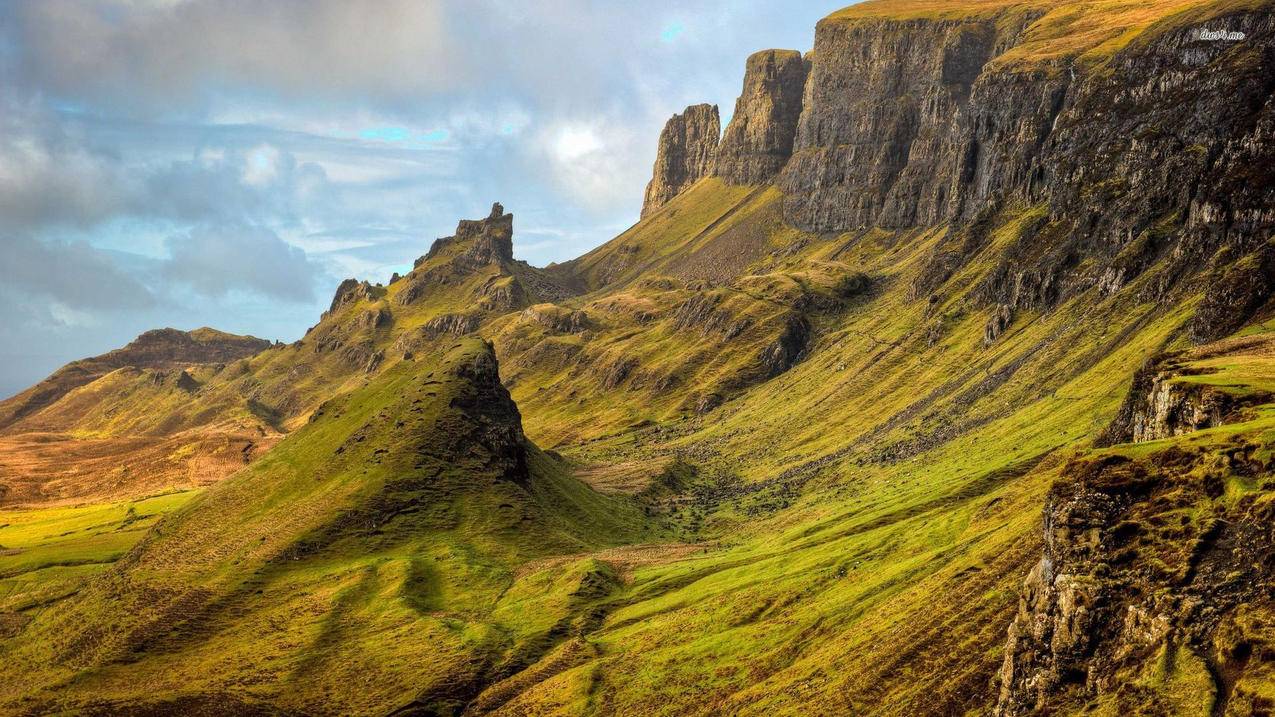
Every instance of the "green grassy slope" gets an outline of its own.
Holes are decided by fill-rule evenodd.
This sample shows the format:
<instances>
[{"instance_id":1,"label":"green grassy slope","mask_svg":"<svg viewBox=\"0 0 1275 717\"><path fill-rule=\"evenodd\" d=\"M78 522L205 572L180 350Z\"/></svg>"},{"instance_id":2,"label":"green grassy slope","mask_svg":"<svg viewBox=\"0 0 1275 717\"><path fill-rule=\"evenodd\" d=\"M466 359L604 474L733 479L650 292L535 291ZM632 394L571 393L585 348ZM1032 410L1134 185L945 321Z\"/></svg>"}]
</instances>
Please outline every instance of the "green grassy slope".
<instances>
[{"instance_id":1,"label":"green grassy slope","mask_svg":"<svg viewBox=\"0 0 1275 717\"><path fill-rule=\"evenodd\" d=\"M600 249L545 272L499 259L472 236L440 244L405 278L386 287L358 287L303 339L200 376L190 408L141 413L178 395L133 371L105 377L46 409L89 437L176 427L239 419L290 435L256 464L197 496L145 504L148 511L174 510L110 567L140 536L119 505L0 515L10 597L0 604L0 708L31 712L92 707L348 713L563 715L986 714L998 700L1008 627L1026 614L1024 580L1046 551L1043 512L1078 494L1112 494L1112 522L1068 537L1096 545L1095 558L1068 566L1079 583L1113 587L1101 602L1124 611L1209 603L1208 632L1173 631L1142 644L1124 635L1096 634L1094 650L1124 687L1097 695L1069 685L1052 708L1059 714L1259 714L1273 706L1270 532L1275 355L1270 306L1239 336L1191 351L1185 332L1208 280L1235 257L1197 257L1215 273L1181 281L1182 264L1163 251L1123 287L1092 281L1060 299L1011 308L988 287L1069 230L1047 205L1006 204L966 225L808 235L783 224L776 188L730 186L707 178ZM1096 3L1107 23L1083 23L1075 4L1017 3L1040 11L1021 60L1101 56L1159 26L1207 17L1207 6L1188 2ZM1105 445L1144 378L1172 355L1174 390L1220 392L1236 402L1197 430L1141 443ZM827 21L868 18L887 6L895 19L1005 10L998 0L981 3L864 3ZM511 400L497 384L492 351L499 357ZM85 564L59 564L48 555L82 556ZM575 476L597 481L609 494L592 491Z\"/></svg>"},{"instance_id":2,"label":"green grassy slope","mask_svg":"<svg viewBox=\"0 0 1275 717\"><path fill-rule=\"evenodd\" d=\"M605 568L586 559L544 574L517 570L535 558L575 553L644 537L643 517L625 500L600 496L568 476L555 461L521 440L517 413L498 385L489 347L467 338L427 365L406 363L347 396L327 402L315 419L250 468L209 490L167 517L124 559L73 597L30 615L19 642L6 644L5 701L9 709L41 711L90 704L124 706L189 698L214 706L224 699L249 704L264 700L309 712L387 711L410 703L444 705L469 699L465 685L481 684L534 659L563 639L574 619L589 619L589 607L613 581ZM84 515L74 520L112 522L112 516Z\"/></svg>"},{"instance_id":3,"label":"green grassy slope","mask_svg":"<svg viewBox=\"0 0 1275 717\"><path fill-rule=\"evenodd\" d=\"M576 464L687 465L680 485L638 499L697 547L619 553L606 547L651 537L634 503L598 496L566 475L564 463L531 449L531 481L525 488L493 477L486 457L438 466L427 457L455 444L450 430L415 432L394 425L421 401L446 415L455 392L432 351L398 362L313 413L315 418L248 470L190 503L81 596L52 605L10 642L22 659L11 705L137 702L137 680L163 699L224 700L310 710L321 700L334 711L451 705L511 714L771 714L810 710L911 714L974 709L994 702L1005 629L1017 608L1019 583L1040 554L1040 505L1116 414L1136 370L1150 357L1178 346L1194 300L1147 303L1138 288L1157 279L1158 266L1110 297L1091 290L1047 312L1022 312L989 344L979 286L1009 251L1039 228L1040 207L1009 207L993 218L984 246L936 287L927 278L933 254L963 239L952 230L853 233L835 237L772 235L776 247L719 285L651 274L563 302L489 317L477 329L494 337L533 438L550 439ZM755 326L766 326L765 311L798 312L809 321L808 345L785 372L745 383L704 415L684 405L687 387L664 395L628 375L608 386L589 361L566 361L550 347L574 341L581 355L633 356L647 370L664 360L722 377L750 366L766 341L674 330L672 315L694 297L716 296ZM1257 350L1203 358L1224 370L1180 379L1263 391L1269 355ZM69 622L92 624L133 609L140 593L150 606L140 617L84 637L41 640ZM464 365L480 343L439 338L448 366ZM844 298L835 289L842 277L866 277L865 289ZM1152 695L1184 688L1172 674L1148 687ZM1233 429L1266 443L1266 429L1246 423ZM441 489L410 483L434 470ZM583 332L568 327L573 312L584 312ZM351 315L373 310L376 299L348 308ZM702 198L724 215L733 202ZM676 230L647 241L681 241ZM390 506L414 505L406 517Z\"/></svg>"}]
</instances>

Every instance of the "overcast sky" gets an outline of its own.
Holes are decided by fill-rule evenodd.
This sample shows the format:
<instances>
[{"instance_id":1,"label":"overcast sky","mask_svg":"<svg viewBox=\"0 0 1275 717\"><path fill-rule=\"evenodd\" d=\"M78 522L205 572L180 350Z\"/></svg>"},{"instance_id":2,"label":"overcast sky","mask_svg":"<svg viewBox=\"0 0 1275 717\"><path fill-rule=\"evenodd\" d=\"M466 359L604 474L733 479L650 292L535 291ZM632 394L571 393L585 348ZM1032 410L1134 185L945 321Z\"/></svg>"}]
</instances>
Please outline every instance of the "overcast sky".
<instances>
[{"instance_id":1,"label":"overcast sky","mask_svg":"<svg viewBox=\"0 0 1275 717\"><path fill-rule=\"evenodd\" d=\"M728 121L748 53L770 47L809 50L816 21L847 2L722 0L654 2L483 0L269 0L20 0L0 2L0 398L24 388L67 361L116 348L147 328L204 326L291 342L315 322L339 279L350 275L379 282L407 269L435 237L451 234L458 219L482 217L497 200L515 215L514 255L538 265L572 258L616 235L636 220L663 121L690 103L717 103Z\"/></svg>"}]
</instances>

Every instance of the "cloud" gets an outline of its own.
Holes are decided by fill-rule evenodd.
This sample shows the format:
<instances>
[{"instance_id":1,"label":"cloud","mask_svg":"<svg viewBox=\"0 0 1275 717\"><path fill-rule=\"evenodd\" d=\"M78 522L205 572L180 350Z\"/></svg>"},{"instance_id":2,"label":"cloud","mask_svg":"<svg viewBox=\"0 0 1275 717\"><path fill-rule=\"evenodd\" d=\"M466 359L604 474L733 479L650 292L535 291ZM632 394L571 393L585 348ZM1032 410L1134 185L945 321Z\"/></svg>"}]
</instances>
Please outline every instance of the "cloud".
<instances>
[{"instance_id":1,"label":"cloud","mask_svg":"<svg viewBox=\"0 0 1275 717\"><path fill-rule=\"evenodd\" d=\"M382 0L372 5L340 0L273 0L269 4L240 0L206 0L175 2L134 2L130 0L41 0L15 4L13 21L23 39L20 71L32 84L52 91L114 106L121 97L128 97L139 111L168 113L206 104L224 93L250 91L302 102L370 95L389 101L409 101L413 96L459 88L474 79L449 60L457 52L442 3L429 0Z\"/></svg>"},{"instance_id":2,"label":"cloud","mask_svg":"<svg viewBox=\"0 0 1275 717\"><path fill-rule=\"evenodd\" d=\"M0 393L33 357L4 359L37 346L44 374L69 357L98 354L156 326L211 326L287 340L298 337L324 307L313 297L332 271L381 281L425 251L434 237L451 234L460 217L482 217L497 199L516 214L515 253L537 264L568 259L610 238L636 218L663 121L689 104L708 101L729 109L740 87L744 58L759 47L808 47L815 21L845 0L778 3L753 0L689 0L675 4L609 3L592 0L271 0L13 0L0 3Z\"/></svg>"},{"instance_id":3,"label":"cloud","mask_svg":"<svg viewBox=\"0 0 1275 717\"><path fill-rule=\"evenodd\" d=\"M36 104L0 96L0 228L15 230L51 223L78 225L90 224L116 213L126 202L130 190L109 156L93 150L54 119L51 113Z\"/></svg>"},{"instance_id":4,"label":"cloud","mask_svg":"<svg viewBox=\"0 0 1275 717\"><path fill-rule=\"evenodd\" d=\"M206 225L171 237L165 242L171 256L161 271L165 278L185 284L198 293L211 297L222 297L235 290L255 292L265 296L289 301L304 302L313 301L315 280L320 269L308 259L304 251L288 244L272 231L264 227L233 223L221 225Z\"/></svg>"},{"instance_id":5,"label":"cloud","mask_svg":"<svg viewBox=\"0 0 1275 717\"><path fill-rule=\"evenodd\" d=\"M108 254L83 242L43 242L29 236L11 235L0 239L0 284L27 295L42 297L68 311L77 310L106 311L146 308L154 305L155 299L151 292L138 281L121 270Z\"/></svg>"}]
</instances>

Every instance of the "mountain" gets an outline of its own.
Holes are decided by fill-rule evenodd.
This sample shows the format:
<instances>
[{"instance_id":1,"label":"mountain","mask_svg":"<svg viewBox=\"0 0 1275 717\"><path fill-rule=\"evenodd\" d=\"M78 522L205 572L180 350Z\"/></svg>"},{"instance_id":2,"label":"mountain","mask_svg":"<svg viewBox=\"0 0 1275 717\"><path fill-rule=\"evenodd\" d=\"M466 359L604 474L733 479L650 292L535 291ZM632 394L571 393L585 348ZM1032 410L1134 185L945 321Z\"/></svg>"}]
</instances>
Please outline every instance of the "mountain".
<instances>
[{"instance_id":1,"label":"mountain","mask_svg":"<svg viewBox=\"0 0 1275 717\"><path fill-rule=\"evenodd\" d=\"M0 513L1 709L13 712L320 714L1266 714L1275 708L1275 481L1275 302L1275 174L1275 4L1257 0L1129 2L880 0L851 6L820 21L811 53L767 49L748 58L739 101L719 141L715 107L692 105L664 128L641 221L581 258L541 269L514 259L514 219L500 205L433 244L408 274L381 285L350 278L305 338L161 381L140 405L134 366L106 374L2 428L7 455L35 461L43 424L66 450L109 436L129 464L153 440L233 428L270 438L238 471L205 488L155 494L152 483L102 492L109 475L97 467L65 479L94 500L80 506L37 497Z\"/></svg>"},{"instance_id":2,"label":"mountain","mask_svg":"<svg viewBox=\"0 0 1275 717\"><path fill-rule=\"evenodd\" d=\"M252 337L232 335L204 327L187 333L170 328L148 331L123 348L66 365L41 382L0 404L0 506L134 496L148 491L208 484L235 472L257 452L270 446L275 437L246 421L211 422L189 408L190 399L206 381L226 370L226 366L249 358L271 347L271 342Z\"/></svg>"}]
</instances>

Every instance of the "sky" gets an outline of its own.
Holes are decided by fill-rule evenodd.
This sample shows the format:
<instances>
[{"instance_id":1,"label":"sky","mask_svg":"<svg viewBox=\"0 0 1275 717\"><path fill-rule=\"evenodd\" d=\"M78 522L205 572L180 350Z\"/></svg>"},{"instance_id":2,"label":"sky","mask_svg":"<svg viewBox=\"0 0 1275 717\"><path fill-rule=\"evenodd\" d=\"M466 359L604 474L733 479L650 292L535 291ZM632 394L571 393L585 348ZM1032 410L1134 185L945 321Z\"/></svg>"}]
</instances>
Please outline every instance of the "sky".
<instances>
[{"instance_id":1,"label":"sky","mask_svg":"<svg viewBox=\"0 0 1275 717\"><path fill-rule=\"evenodd\" d=\"M514 254L536 265L574 258L636 222L663 121L691 103L716 103L726 125L740 88L746 55L763 48L810 49L816 22L848 1L696 0L668 3L569 0L8 0L0 4L0 397L12 395L69 361L118 348L146 329L210 327L287 342L314 324L344 276L384 283L393 271L405 272L436 237L451 235L459 218L483 218L496 200L515 215Z\"/></svg>"}]
</instances>

